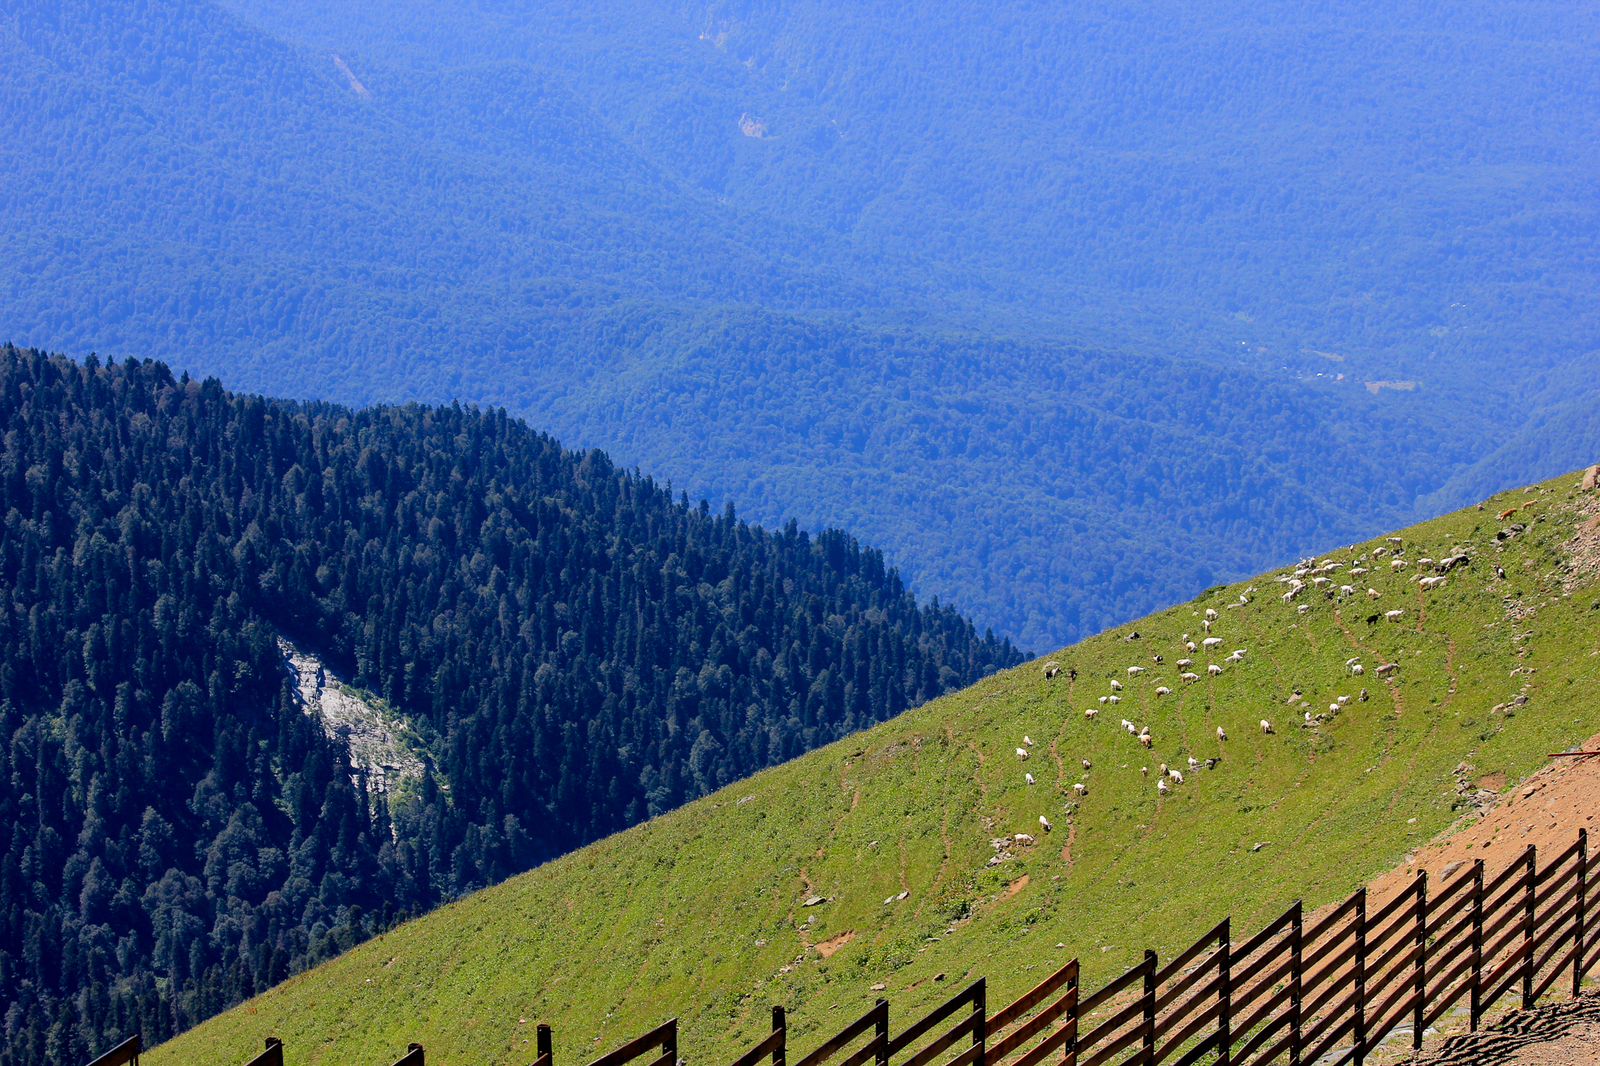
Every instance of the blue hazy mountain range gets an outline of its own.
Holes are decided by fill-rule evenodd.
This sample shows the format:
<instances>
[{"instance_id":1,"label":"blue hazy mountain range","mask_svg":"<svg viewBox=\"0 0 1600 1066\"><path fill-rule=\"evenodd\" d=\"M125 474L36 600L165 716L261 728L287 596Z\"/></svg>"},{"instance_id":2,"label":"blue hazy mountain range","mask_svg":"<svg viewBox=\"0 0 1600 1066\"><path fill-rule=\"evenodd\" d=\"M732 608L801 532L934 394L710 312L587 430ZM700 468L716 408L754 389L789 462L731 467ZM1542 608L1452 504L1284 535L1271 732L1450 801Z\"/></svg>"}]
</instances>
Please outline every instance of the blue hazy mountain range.
<instances>
[{"instance_id":1,"label":"blue hazy mountain range","mask_svg":"<svg viewBox=\"0 0 1600 1066\"><path fill-rule=\"evenodd\" d=\"M1041 651L1241 573L1590 459L1597 411L1588 355L1595 346L1596 27L1575 4L787 4L208 2L20 3L0 28L4 330L11 340L69 352L156 356L243 389L348 402L458 399L502 405L573 446L592 447L765 524L839 525L882 549L912 584Z\"/></svg>"}]
</instances>

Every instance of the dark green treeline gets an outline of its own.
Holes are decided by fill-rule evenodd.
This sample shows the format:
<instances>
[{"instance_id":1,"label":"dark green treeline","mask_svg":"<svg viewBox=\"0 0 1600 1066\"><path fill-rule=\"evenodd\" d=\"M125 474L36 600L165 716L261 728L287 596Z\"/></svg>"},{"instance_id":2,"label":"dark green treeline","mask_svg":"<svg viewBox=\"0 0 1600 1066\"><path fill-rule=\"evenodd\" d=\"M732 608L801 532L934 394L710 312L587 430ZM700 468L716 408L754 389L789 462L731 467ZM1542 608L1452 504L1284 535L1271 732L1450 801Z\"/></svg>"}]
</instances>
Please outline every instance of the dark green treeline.
<instances>
[{"instance_id":1,"label":"dark green treeline","mask_svg":"<svg viewBox=\"0 0 1600 1066\"><path fill-rule=\"evenodd\" d=\"M414 407L352 410L228 394L215 380L178 380L159 362L88 363L0 348L0 761L0 1066L80 1062L134 1028L157 1041L436 902L493 882L1020 660L1017 651L936 602L921 608L880 556L841 533L764 532L612 465L601 453L575 454L498 411ZM348 751L302 713L277 644L279 633L305 645L407 716L430 754L419 786L385 796L350 778Z\"/></svg>"}]
</instances>

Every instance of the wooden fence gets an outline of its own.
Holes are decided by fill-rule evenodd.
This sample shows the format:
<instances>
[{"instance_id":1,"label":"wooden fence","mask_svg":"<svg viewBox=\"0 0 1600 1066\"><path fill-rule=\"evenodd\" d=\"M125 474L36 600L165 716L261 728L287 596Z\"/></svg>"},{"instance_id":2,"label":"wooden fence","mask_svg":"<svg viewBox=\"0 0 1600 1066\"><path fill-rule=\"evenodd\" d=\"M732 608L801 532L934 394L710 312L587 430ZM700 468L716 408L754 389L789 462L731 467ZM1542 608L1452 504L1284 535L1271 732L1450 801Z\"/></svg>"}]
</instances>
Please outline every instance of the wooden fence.
<instances>
[{"instance_id":1,"label":"wooden fence","mask_svg":"<svg viewBox=\"0 0 1600 1066\"><path fill-rule=\"evenodd\" d=\"M1404 1032L1416 1048L1428 1027L1460 1004L1472 1029L1509 993L1524 1010L1569 974L1573 997L1593 964L1600 935L1587 920L1597 894L1589 876L1586 830L1580 830L1575 843L1541 866L1533 846L1491 879L1479 859L1431 892L1425 871L1373 913L1364 888L1309 925L1299 902L1237 945L1227 918L1163 965L1151 950L1140 963L1093 993L1080 997L1078 960L1071 960L1013 1003L990 1015L982 977L896 1035L891 1035L889 1003L882 1000L792 1066L1035 1066L1058 1057L1063 1066L1177 1066L1360 1065L1377 1045ZM588 1066L677 1066L678 1031L674 1018L592 1062ZM734 1061L733 1066L789 1066L784 1009L774 1007L770 1034ZM137 1035L90 1066L137 1064ZM553 1066L551 1029L539 1025L534 1066ZM272 1039L250 1066L282 1066L282 1045ZM423 1066L423 1048L416 1044L395 1066Z\"/></svg>"}]
</instances>

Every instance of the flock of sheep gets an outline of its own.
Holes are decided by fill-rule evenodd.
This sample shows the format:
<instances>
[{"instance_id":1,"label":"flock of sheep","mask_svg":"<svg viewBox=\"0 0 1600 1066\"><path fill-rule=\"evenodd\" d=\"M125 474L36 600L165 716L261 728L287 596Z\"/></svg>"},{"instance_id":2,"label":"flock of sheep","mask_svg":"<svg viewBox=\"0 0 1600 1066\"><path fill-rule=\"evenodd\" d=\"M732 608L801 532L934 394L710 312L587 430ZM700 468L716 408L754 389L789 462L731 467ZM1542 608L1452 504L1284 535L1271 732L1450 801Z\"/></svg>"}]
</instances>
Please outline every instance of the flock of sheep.
<instances>
[{"instance_id":1,"label":"flock of sheep","mask_svg":"<svg viewBox=\"0 0 1600 1066\"><path fill-rule=\"evenodd\" d=\"M1358 594L1354 582L1334 586L1333 574L1347 566L1342 560L1303 560L1292 572L1275 578L1289 588L1279 598L1290 605L1308 589L1322 591L1327 598L1340 602ZM1193 655L1212 657L1225 641L1211 631L1221 620L1218 610L1207 608L1201 623L1204 632L1198 644L1187 632L1180 639L1187 655L1175 661L1180 682L1191 683L1201 680ZM1355 559L1345 574L1354 579L1373 572L1386 557L1388 570L1396 574L1414 565L1403 556L1402 538L1390 537L1385 544ZM1413 579L1423 590L1444 587L1448 572L1471 561L1464 552L1441 559L1421 558L1415 561L1416 568L1431 567L1433 573ZM1107 693L1097 697L1097 705L1083 710L1084 718L1092 722L1102 710L1120 704L1127 683L1113 676ZM1156 789L1161 796L1184 782L1184 771L1164 763L1159 766ZM1240 646L1219 661L1207 662L1204 671L1213 678L1225 673L1226 665L1243 663L1249 650ZM1119 726L1148 751L1155 742L1148 725L1137 726L1125 717ZM1307 727L1336 715L1352 697L1340 695L1324 714L1304 710ZM1367 670L1359 655L1346 660L1344 665L1349 677L1362 677ZM1215 767L1218 758L1199 759L1188 757L1189 772ZM1025 735L1015 752L1020 762L1028 759L1033 739ZM1125 667L1129 684L1151 669L1143 665ZM1054 678L1062 671L1059 663L1051 660L1042 667L1045 678ZM1383 619L1400 622L1406 614L1402 607L1382 612ZM1240 607L1251 602L1254 586L1250 586L1229 607ZM1151 691L1157 699L1172 694L1172 688L1158 682ZM1384 678L1398 668L1395 663L1381 663L1374 672ZM1265 717L1257 723L1262 734L1273 734L1273 724ZM1088 787L1080 780L1071 787L1078 797L1087 795ZM1383 594L1370 586L1364 591L1368 600L1376 600ZM1306 709L1310 704L1298 700L1298 688L1289 702ZM1217 741L1227 741L1226 729L1216 727ZM1161 666L1164 656L1154 653L1151 664ZM1305 614L1310 604L1296 604L1297 614ZM1051 826L1046 817L1040 816L1041 826L1048 832ZM1023 773L1027 785L1036 783L1032 773ZM1359 700L1367 700L1367 689L1360 689ZM1090 759L1082 758L1084 771L1091 767ZM1378 614L1367 617L1369 625L1378 621ZM1140 774L1148 776L1150 767L1140 766ZM1070 677L1075 680L1078 672L1071 670Z\"/></svg>"}]
</instances>

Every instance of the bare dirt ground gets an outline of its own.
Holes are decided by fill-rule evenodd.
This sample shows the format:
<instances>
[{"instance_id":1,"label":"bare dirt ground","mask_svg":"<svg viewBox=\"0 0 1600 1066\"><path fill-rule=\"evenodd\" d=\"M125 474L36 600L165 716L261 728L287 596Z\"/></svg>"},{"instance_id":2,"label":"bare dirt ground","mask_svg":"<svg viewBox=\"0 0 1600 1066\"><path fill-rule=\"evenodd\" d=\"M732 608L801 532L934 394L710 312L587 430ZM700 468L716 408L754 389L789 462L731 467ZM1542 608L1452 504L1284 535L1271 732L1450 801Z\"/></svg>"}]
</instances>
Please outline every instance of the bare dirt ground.
<instances>
[{"instance_id":1,"label":"bare dirt ground","mask_svg":"<svg viewBox=\"0 0 1600 1066\"><path fill-rule=\"evenodd\" d=\"M1439 885L1470 871L1472 860L1484 859L1486 874L1495 874L1522 855L1529 843L1537 846L1541 866L1573 843L1579 828L1591 829L1590 856L1596 854L1595 817L1600 811L1600 757L1557 758L1510 790L1503 781L1473 778L1472 767L1463 765L1457 772L1463 794L1500 791L1498 798L1469 814L1439 838L1408 856L1404 863L1369 884L1369 906L1375 910L1411 883L1418 868L1428 871L1430 885ZM1564 1066L1568 1064L1600 1064L1600 992L1588 991L1578 1000L1569 999L1570 981L1557 981L1545 1003L1528 1012L1497 1009L1478 1034L1469 1033L1465 1012L1457 1011L1440 1020L1438 1029L1427 1032L1422 1050L1413 1057L1408 1030L1367 1058L1372 1065L1407 1062L1420 1066ZM1600 750L1599 734L1583 744L1581 750Z\"/></svg>"}]
</instances>

